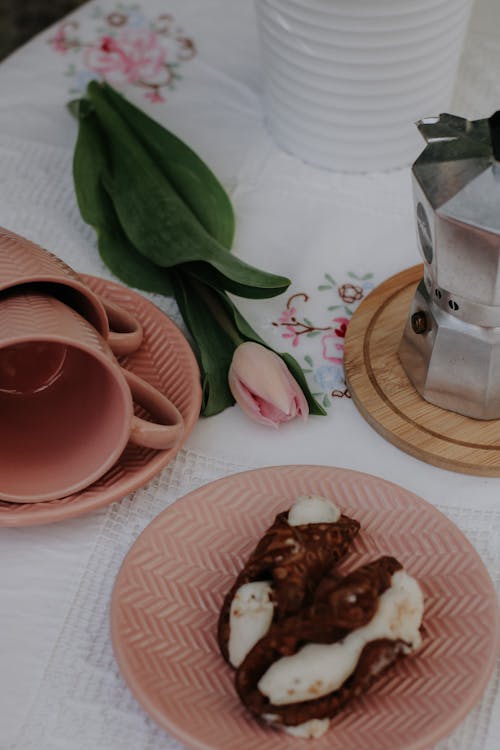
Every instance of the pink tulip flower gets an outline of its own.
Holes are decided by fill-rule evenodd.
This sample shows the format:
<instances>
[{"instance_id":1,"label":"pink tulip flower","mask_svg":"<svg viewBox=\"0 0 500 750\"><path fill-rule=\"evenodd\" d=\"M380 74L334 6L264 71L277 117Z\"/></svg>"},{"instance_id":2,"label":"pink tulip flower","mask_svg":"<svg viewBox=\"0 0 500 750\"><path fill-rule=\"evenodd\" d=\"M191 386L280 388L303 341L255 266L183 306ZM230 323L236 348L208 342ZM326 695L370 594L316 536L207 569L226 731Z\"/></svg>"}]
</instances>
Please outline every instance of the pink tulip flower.
<instances>
[{"instance_id":1,"label":"pink tulip flower","mask_svg":"<svg viewBox=\"0 0 500 750\"><path fill-rule=\"evenodd\" d=\"M244 412L255 421L276 428L282 423L299 416L306 420L309 412L307 401L304 394L281 358L272 351L261 345L253 342L244 342L235 350L228 374L228 383L234 398Z\"/></svg>"}]
</instances>

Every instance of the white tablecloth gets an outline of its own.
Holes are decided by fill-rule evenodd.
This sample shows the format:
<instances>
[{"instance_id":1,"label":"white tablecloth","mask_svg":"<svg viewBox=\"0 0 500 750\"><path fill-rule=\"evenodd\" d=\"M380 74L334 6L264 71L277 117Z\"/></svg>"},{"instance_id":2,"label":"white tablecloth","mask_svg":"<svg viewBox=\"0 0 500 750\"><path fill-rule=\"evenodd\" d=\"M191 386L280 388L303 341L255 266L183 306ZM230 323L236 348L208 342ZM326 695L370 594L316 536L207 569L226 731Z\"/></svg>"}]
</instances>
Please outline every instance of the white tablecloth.
<instances>
[{"instance_id":1,"label":"white tablecloth","mask_svg":"<svg viewBox=\"0 0 500 750\"><path fill-rule=\"evenodd\" d=\"M359 301L380 281L419 260L415 244L409 169L353 177L316 170L277 149L267 131L262 110L259 58L252 3L244 0L139 0L135 4L105 0L85 5L67 22L47 31L0 65L0 223L49 248L79 271L112 278L97 255L93 232L80 219L72 188L71 161L77 126L63 106L83 89L91 69L103 65L94 49L99 40L124 19L145 38L146 28L170 25L174 36L192 39L195 47L172 42L169 59L177 59L175 87L145 88L129 82L123 91L194 147L216 172L231 195L237 216L236 255L294 280L287 294L271 301L238 303L249 320L275 349L292 352L306 370L312 388L328 409L328 416L285 425L276 433L251 423L236 407L199 423L184 449L161 475L131 497L85 517L49 526L0 530L0 750L156 750L178 746L143 713L123 683L112 654L108 629L108 603L117 568L138 534L156 514L190 490L213 479L249 467L299 462L343 466L372 473L403 485L435 504L465 532L484 560L496 586L500 591L500 481L445 472L420 462L392 446L368 426L345 393L342 371L343 328ZM476 6L460 69L453 111L471 117L485 117L500 106L500 45L494 35L500 15L492 0L484 0ZM499 667L481 701L454 734L439 744L439 750L497 750L500 743ZM174 304L166 298L150 298L179 322ZM111 75L122 76L118 64Z\"/></svg>"}]
</instances>

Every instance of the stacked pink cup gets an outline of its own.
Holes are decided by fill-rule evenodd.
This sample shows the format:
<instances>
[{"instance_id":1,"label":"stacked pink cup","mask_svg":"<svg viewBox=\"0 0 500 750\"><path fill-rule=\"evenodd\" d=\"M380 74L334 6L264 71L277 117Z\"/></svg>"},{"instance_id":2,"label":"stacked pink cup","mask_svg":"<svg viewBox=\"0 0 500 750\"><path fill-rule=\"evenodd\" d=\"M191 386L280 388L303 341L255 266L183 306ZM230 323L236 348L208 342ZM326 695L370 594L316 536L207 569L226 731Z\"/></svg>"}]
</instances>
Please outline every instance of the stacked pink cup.
<instances>
[{"instance_id":1,"label":"stacked pink cup","mask_svg":"<svg viewBox=\"0 0 500 750\"><path fill-rule=\"evenodd\" d=\"M170 449L180 441L183 431L183 420L178 410L165 396L144 380L121 367L116 357L136 351L142 340L142 329L138 321L123 308L105 301L93 292L74 271L53 255L27 240L0 228L0 500L18 503L31 503L62 498L86 488L101 477L115 464L128 443L160 450ZM144 407L155 421L148 421L134 415L134 401Z\"/></svg>"}]
</instances>

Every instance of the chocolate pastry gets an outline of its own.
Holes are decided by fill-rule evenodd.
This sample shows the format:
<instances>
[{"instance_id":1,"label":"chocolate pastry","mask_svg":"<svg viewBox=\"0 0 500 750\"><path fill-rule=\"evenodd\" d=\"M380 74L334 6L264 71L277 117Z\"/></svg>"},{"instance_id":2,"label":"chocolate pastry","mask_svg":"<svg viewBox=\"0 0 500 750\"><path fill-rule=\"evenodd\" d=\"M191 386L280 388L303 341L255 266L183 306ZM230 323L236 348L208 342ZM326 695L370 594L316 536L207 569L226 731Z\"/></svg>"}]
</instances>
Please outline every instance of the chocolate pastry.
<instances>
[{"instance_id":1,"label":"chocolate pastry","mask_svg":"<svg viewBox=\"0 0 500 750\"><path fill-rule=\"evenodd\" d=\"M403 571L399 562L391 557L383 557L354 571L341 579L332 574L327 575L318 586L312 603L297 614L272 624L267 634L256 643L237 670L236 689L242 701L252 713L275 725L296 726L314 719L332 718L349 700L367 690L381 672L399 658L420 646L419 630L423 606L421 591L416 581Z\"/></svg>"},{"instance_id":2,"label":"chocolate pastry","mask_svg":"<svg viewBox=\"0 0 500 750\"><path fill-rule=\"evenodd\" d=\"M238 590L245 584L258 581L269 582L268 600L273 608L271 616L273 622L279 622L284 618L298 611L303 605L311 602L316 586L327 570L344 556L361 526L357 521L339 513L336 522L314 522L296 525L291 525L288 521L289 510L277 515L274 522L258 543L224 600L218 623L218 642L222 654L227 661L237 665L229 656L230 624L231 605ZM312 498L313 501L330 502L320 498ZM303 502L307 498L302 498L297 502Z\"/></svg>"}]
</instances>

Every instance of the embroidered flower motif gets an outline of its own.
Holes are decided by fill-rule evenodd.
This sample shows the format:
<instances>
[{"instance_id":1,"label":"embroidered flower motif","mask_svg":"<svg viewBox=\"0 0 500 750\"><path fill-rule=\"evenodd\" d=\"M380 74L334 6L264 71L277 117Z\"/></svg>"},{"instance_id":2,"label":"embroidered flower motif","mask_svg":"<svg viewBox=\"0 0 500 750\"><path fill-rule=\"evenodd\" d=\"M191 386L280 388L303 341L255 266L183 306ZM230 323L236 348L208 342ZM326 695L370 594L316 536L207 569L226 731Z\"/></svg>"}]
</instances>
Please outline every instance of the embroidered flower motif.
<instances>
[{"instance_id":1,"label":"embroidered flower motif","mask_svg":"<svg viewBox=\"0 0 500 750\"><path fill-rule=\"evenodd\" d=\"M344 376L344 342L351 315L359 302L373 287L373 273L360 274L350 271L346 274L352 281L339 284L330 273L324 273L322 281L317 288L318 292L328 292L326 311L333 314L345 313L345 317L332 317L330 326L320 327L293 311L293 316L287 317L285 310L279 322L273 322L273 325L283 325L289 330L287 337L293 340L293 345L297 345L299 335L301 341L314 343L304 355L303 360L305 365L304 372L308 377L313 377L322 393L313 393L327 410L332 405L331 398L351 398ZM291 303L299 296L303 302L309 301L309 295L303 292L288 299L287 308L291 311ZM321 357L324 363L317 367L314 362ZM292 329L295 333L295 337L291 334Z\"/></svg>"},{"instance_id":2,"label":"embroidered flower motif","mask_svg":"<svg viewBox=\"0 0 500 750\"><path fill-rule=\"evenodd\" d=\"M170 35L173 23L174 23L174 17L170 14L163 14L159 16L155 25L155 31L161 34Z\"/></svg>"},{"instance_id":3,"label":"embroidered flower motif","mask_svg":"<svg viewBox=\"0 0 500 750\"><path fill-rule=\"evenodd\" d=\"M322 350L323 358L332 362L343 363L343 357L344 345L343 340L345 336L349 319L344 317L335 317L332 322L337 324L337 326L333 331L322 337ZM339 357L339 351L343 355Z\"/></svg>"},{"instance_id":4,"label":"embroidered flower motif","mask_svg":"<svg viewBox=\"0 0 500 750\"><path fill-rule=\"evenodd\" d=\"M61 26L56 30L55 35L48 40L48 42L57 53L64 54L74 48L78 48L80 45L78 40L69 37L68 34L69 30L75 31L78 27L77 23L72 21L68 21L61 24Z\"/></svg>"},{"instance_id":5,"label":"embroidered flower motif","mask_svg":"<svg viewBox=\"0 0 500 750\"><path fill-rule=\"evenodd\" d=\"M278 323L286 325L292 325L297 321L295 316L297 311L295 307L289 307L291 308L286 308L278 319Z\"/></svg>"},{"instance_id":6,"label":"embroidered flower motif","mask_svg":"<svg viewBox=\"0 0 500 750\"><path fill-rule=\"evenodd\" d=\"M348 282L338 288L338 293L342 300L347 304L351 304L362 299L364 294L364 291L362 287L353 284Z\"/></svg>"},{"instance_id":7,"label":"embroidered flower motif","mask_svg":"<svg viewBox=\"0 0 500 750\"><path fill-rule=\"evenodd\" d=\"M348 322L349 324L349 319L344 317L337 317L333 319L333 322L338 324L338 327L334 329L334 333L341 338L345 338Z\"/></svg>"},{"instance_id":8,"label":"embroidered flower motif","mask_svg":"<svg viewBox=\"0 0 500 750\"><path fill-rule=\"evenodd\" d=\"M300 340L299 335L293 326L287 326L286 329L287 332L282 334L282 338L287 339L292 339L292 347L298 347Z\"/></svg>"},{"instance_id":9,"label":"embroidered flower motif","mask_svg":"<svg viewBox=\"0 0 500 750\"><path fill-rule=\"evenodd\" d=\"M336 364L334 365L323 365L317 368L314 374L314 378L322 390L326 392L335 389L345 388L343 369L342 364Z\"/></svg>"},{"instance_id":10,"label":"embroidered flower motif","mask_svg":"<svg viewBox=\"0 0 500 750\"><path fill-rule=\"evenodd\" d=\"M295 299L299 299L306 304L309 300L309 296L302 291L291 296L287 301L286 308L281 314L277 321L273 321L272 326L282 326L286 328L286 333L282 333L282 337L286 339L293 338L292 345L295 347L299 345L301 336L316 336L322 331L331 330L331 326L319 327L305 317L302 320L298 318L297 308L293 303Z\"/></svg>"},{"instance_id":11,"label":"embroidered flower motif","mask_svg":"<svg viewBox=\"0 0 500 750\"><path fill-rule=\"evenodd\" d=\"M164 97L160 92L158 88L154 88L153 90L146 92L145 97L154 103L161 103L165 102L165 98Z\"/></svg>"},{"instance_id":12,"label":"embroidered flower motif","mask_svg":"<svg viewBox=\"0 0 500 750\"><path fill-rule=\"evenodd\" d=\"M67 46L65 33L62 27L60 27L50 41L54 50L55 51L63 54L67 52L68 48Z\"/></svg>"},{"instance_id":13,"label":"embroidered flower motif","mask_svg":"<svg viewBox=\"0 0 500 750\"><path fill-rule=\"evenodd\" d=\"M348 389L344 388L345 389L336 389L331 392L331 396L335 398L346 398L351 399L351 395Z\"/></svg>"},{"instance_id":14,"label":"embroidered flower motif","mask_svg":"<svg viewBox=\"0 0 500 750\"><path fill-rule=\"evenodd\" d=\"M151 85L165 85L165 74L169 75L165 68L167 53L166 48L159 44L158 36L152 31L145 29L124 29L116 37L108 36L103 36L96 46L87 47L84 52L84 62L86 66L101 76L112 85L122 86L126 83L146 82Z\"/></svg>"},{"instance_id":15,"label":"embroidered flower motif","mask_svg":"<svg viewBox=\"0 0 500 750\"><path fill-rule=\"evenodd\" d=\"M322 355L325 360L336 363L341 364L343 363L343 356L344 344L339 341L335 332L324 335L321 340L322 344Z\"/></svg>"},{"instance_id":16,"label":"embroidered flower motif","mask_svg":"<svg viewBox=\"0 0 500 750\"><path fill-rule=\"evenodd\" d=\"M196 52L196 48L194 44L193 40L184 36L178 36L176 39L180 47L180 51L178 55L178 59L184 61L190 60L195 56Z\"/></svg>"},{"instance_id":17,"label":"embroidered flower motif","mask_svg":"<svg viewBox=\"0 0 500 750\"><path fill-rule=\"evenodd\" d=\"M128 85L138 86L146 89L145 97L154 103L165 102L165 96L159 89L172 89L180 78L178 68L197 54L194 41L184 34L182 29L174 26L175 20L171 14L162 14L152 23L136 7L119 4L117 10L105 14L99 7L95 8L93 16L106 26L106 31L100 33L96 41L82 40L77 34L80 24L76 21L64 21L48 41L54 51L63 54L70 50L82 53L84 69L72 62L64 74L74 80L70 94L81 94L84 90L82 83L88 81L88 77L99 77L118 88Z\"/></svg>"},{"instance_id":18,"label":"embroidered flower motif","mask_svg":"<svg viewBox=\"0 0 500 750\"><path fill-rule=\"evenodd\" d=\"M107 21L109 25L117 27L125 25L127 22L127 17L124 13L118 12L113 12L107 15Z\"/></svg>"}]
</instances>

